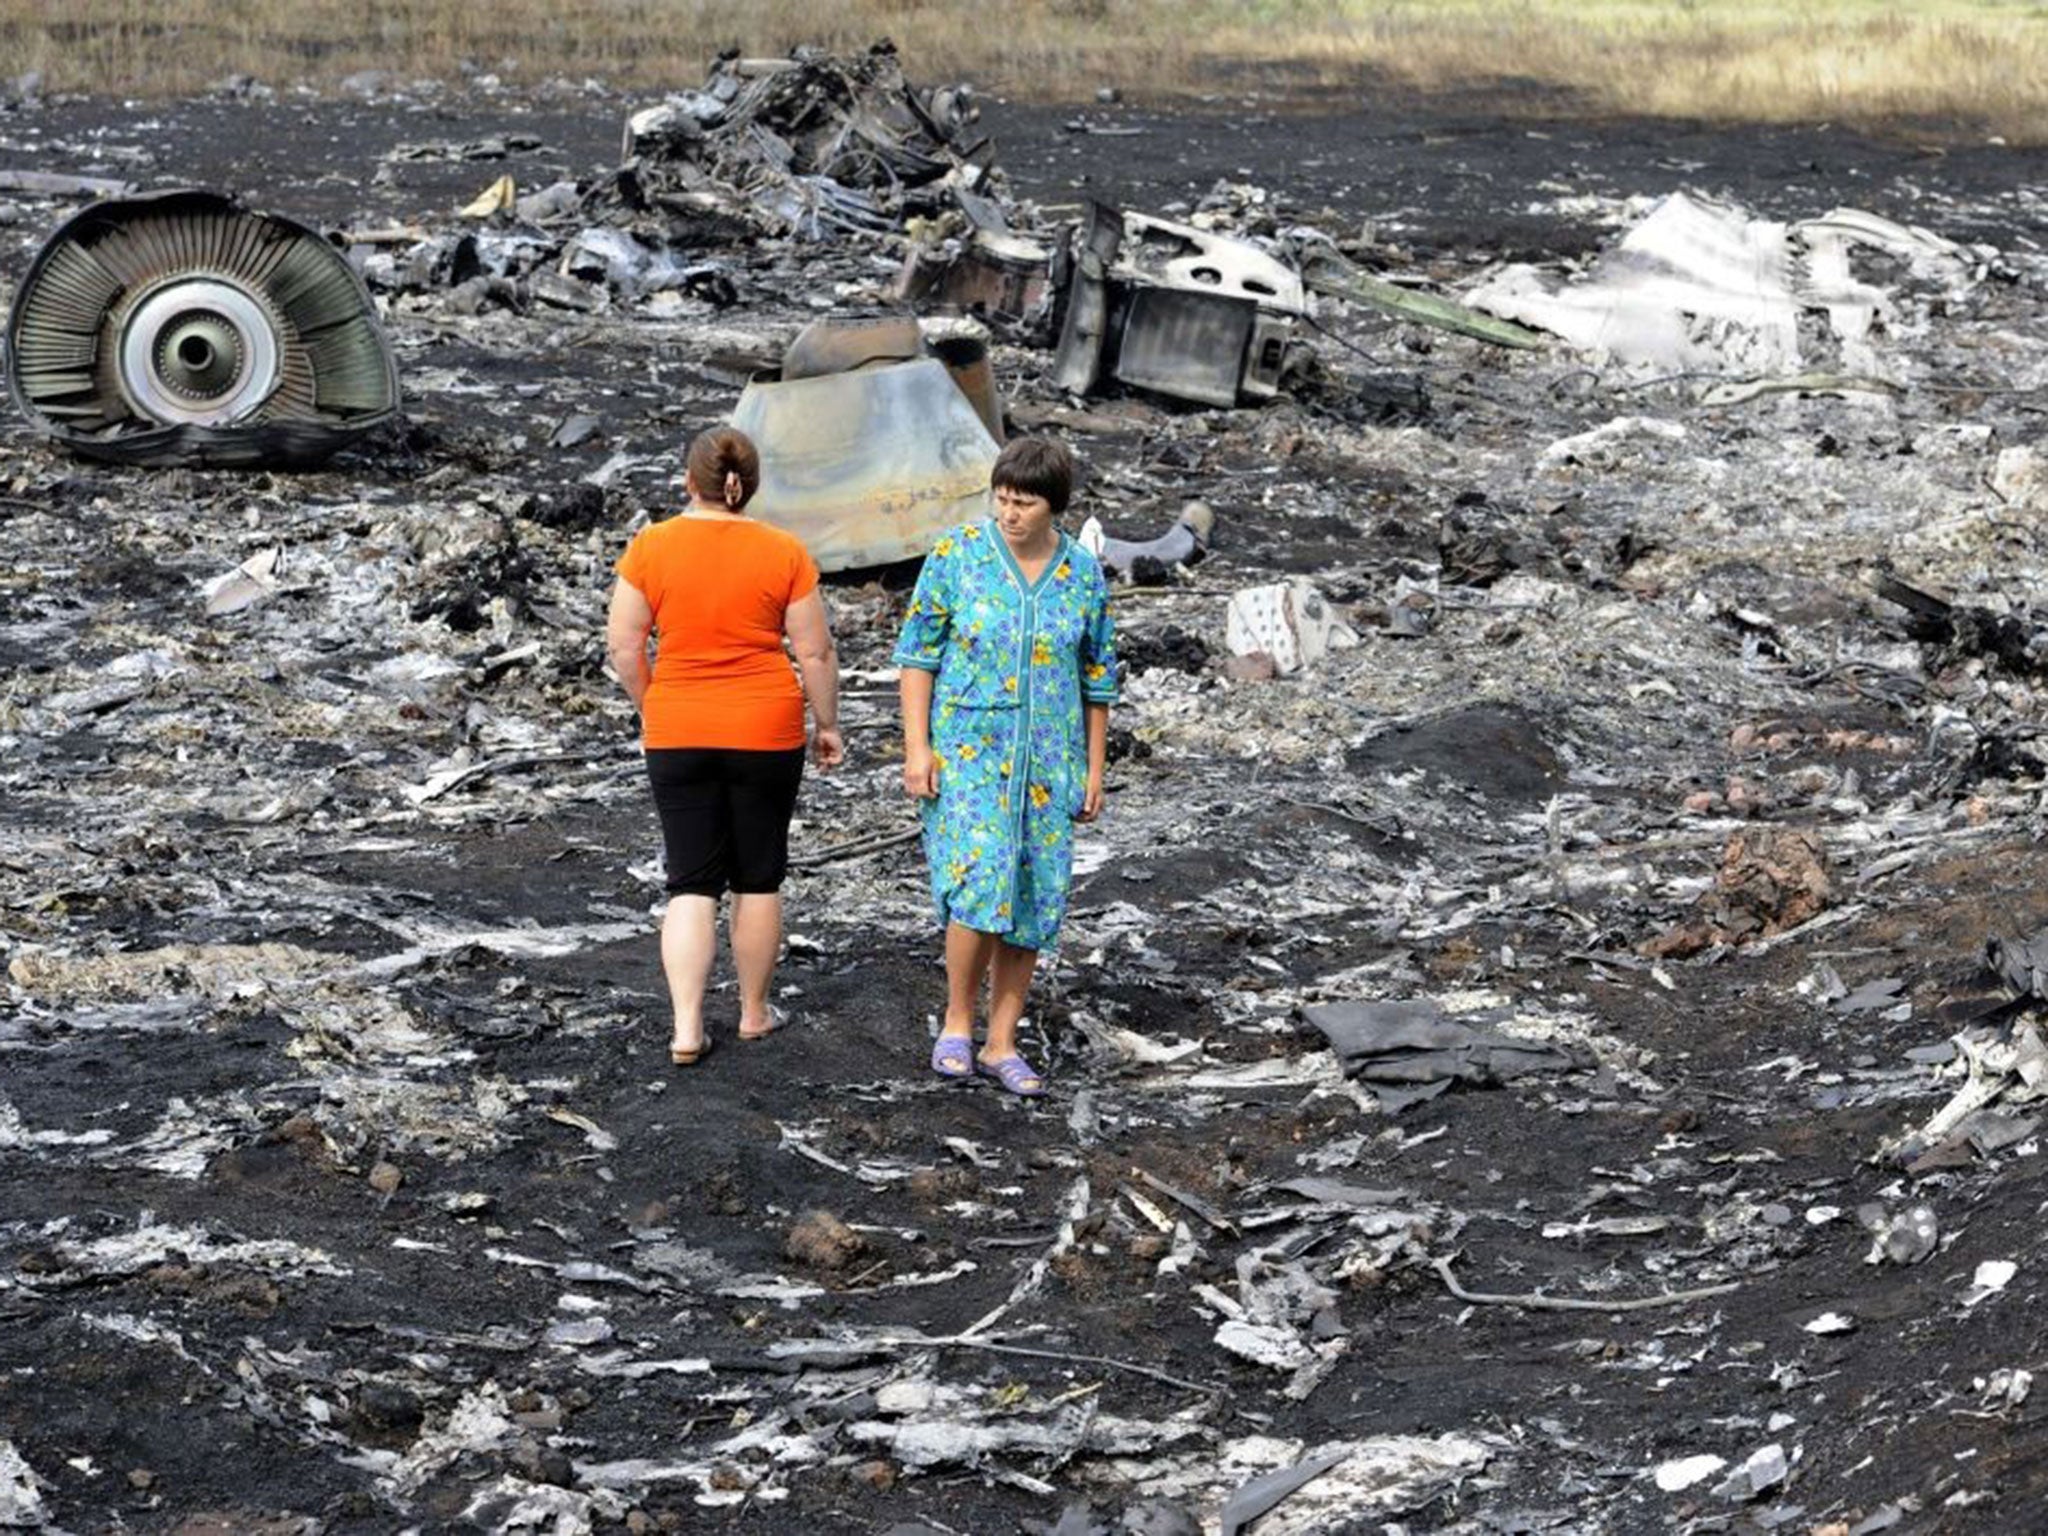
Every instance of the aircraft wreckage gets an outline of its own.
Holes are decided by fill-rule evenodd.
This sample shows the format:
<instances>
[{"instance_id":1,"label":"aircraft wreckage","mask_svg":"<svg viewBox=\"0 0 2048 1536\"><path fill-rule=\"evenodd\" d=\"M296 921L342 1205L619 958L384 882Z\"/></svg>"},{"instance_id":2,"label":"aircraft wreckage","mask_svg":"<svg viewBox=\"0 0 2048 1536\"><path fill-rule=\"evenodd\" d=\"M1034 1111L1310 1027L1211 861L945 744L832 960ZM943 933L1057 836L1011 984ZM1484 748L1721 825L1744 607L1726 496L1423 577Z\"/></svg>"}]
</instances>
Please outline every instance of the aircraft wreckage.
<instances>
[{"instance_id":1,"label":"aircraft wreckage","mask_svg":"<svg viewBox=\"0 0 2048 1536\"><path fill-rule=\"evenodd\" d=\"M149 466L303 464L319 460L395 415L400 400L395 362L364 283L336 248L314 231L279 215L253 212L217 192L186 189L95 203L66 222L42 248L18 293L7 324L8 382L17 404L38 428L86 456Z\"/></svg>"},{"instance_id":2,"label":"aircraft wreckage","mask_svg":"<svg viewBox=\"0 0 2048 1536\"><path fill-rule=\"evenodd\" d=\"M547 178L613 154L603 134L555 146L502 213L453 214L476 189L458 143L416 181L360 175L383 133L499 134L510 106L481 94L448 117L343 102L79 104L32 126L91 166L131 136L189 182L240 185L303 134L306 179L363 204L352 246L420 400L406 443L303 478L110 471L18 440L0 496L4 972L0 984L0 1525L62 1530L967 1531L1323 1536L1334 1529L1827 1532L2023 1529L2044 1498L2037 1379L2045 997L2041 825L2047 262L1826 217L1842 184L1961 242L2012 224L2015 193L1970 158L1893 149L1834 179L1799 169L1849 136L1586 130L1532 147L1521 125L1391 137L1312 238L1296 195L1209 177L1303 166L1304 124L1154 128L1157 166L1121 199L1280 257L1302 277L1513 309L1565 342L1512 355L1331 304L1301 323L1333 368L1248 411L1129 385L1137 261L1107 260L1101 406L1052 380L1056 330L1012 328L1054 282L1001 263L1052 246L1087 145L1019 132L1013 235L983 242L957 209L919 242L975 245L1009 423L1077 442L1130 676L1037 1043L1056 1078L1048 1105L925 1079L938 958L892 731L901 581L835 584L849 771L811 777L792 854L789 1035L680 1079L666 1065L650 910L663 900L626 698L601 684L591 625L627 526L673 506L676 444L742 396L921 376L932 409L956 410L942 333L796 338L818 318L948 306L884 295L905 251L855 235L698 234L782 215L675 173L690 219ZM1386 357L1434 394L1431 419L1380 422L1355 403ZM18 283L51 227L54 190L1 232ZM773 116L798 176L857 176ZM1673 155L1719 153L1660 218ZM1554 167L1556 200L1519 221L1532 155ZM1373 141L1325 128L1333 160ZM1713 201L1768 182L1767 207Z\"/></svg>"},{"instance_id":3,"label":"aircraft wreckage","mask_svg":"<svg viewBox=\"0 0 2048 1536\"><path fill-rule=\"evenodd\" d=\"M1007 338L1054 349L1056 379L1076 396L1132 389L1193 405L1270 402L1309 360L1310 290L1393 309L1506 345L1536 344L1533 331L1378 284L1327 250L1296 267L1258 244L1092 203L1079 222L1038 229L1035 211L1008 200L966 88L919 91L903 80L893 49L881 45L850 61L802 51L790 60L720 59L704 86L630 115L617 170L522 197L489 194L464 214L492 220L476 232L427 237L412 261L501 297L577 308L591 280L635 292L669 275L715 287L696 238L715 228L737 239L816 241L910 234L914 246L896 287L897 302L931 314L980 320ZM85 455L157 467L307 465L394 416L400 404L396 369L369 290L387 285L389 260L372 251L360 265L312 229L212 192L191 189L99 201L61 226L37 256L8 321L8 379L17 403L39 429ZM985 336L945 331L904 316L849 323L843 334L896 337L877 354L762 371L747 387L732 418L770 449L763 513L804 536L827 570L916 557L979 491L1004 429ZM964 221L971 239L932 238Z\"/></svg>"}]
</instances>

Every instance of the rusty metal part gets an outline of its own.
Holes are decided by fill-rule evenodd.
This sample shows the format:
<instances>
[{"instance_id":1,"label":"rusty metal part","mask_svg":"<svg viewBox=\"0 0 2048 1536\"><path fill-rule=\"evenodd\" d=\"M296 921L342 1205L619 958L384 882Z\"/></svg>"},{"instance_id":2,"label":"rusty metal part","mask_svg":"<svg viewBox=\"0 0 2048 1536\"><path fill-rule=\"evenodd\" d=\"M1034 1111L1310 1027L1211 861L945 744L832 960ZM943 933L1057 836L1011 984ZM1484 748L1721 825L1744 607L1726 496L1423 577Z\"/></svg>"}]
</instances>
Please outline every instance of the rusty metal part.
<instances>
[{"instance_id":1,"label":"rusty metal part","mask_svg":"<svg viewBox=\"0 0 2048 1536\"><path fill-rule=\"evenodd\" d=\"M972 405L997 444L1004 443L1003 406L994 375L987 335L977 329L935 330L927 337L930 350L946 367L955 384Z\"/></svg>"},{"instance_id":2,"label":"rusty metal part","mask_svg":"<svg viewBox=\"0 0 2048 1536\"><path fill-rule=\"evenodd\" d=\"M1259 318L1256 304L1228 295L1142 287L1129 295L1124 308L1114 375L1123 383L1179 398L1227 408L1237 403L1253 332Z\"/></svg>"},{"instance_id":3,"label":"rusty metal part","mask_svg":"<svg viewBox=\"0 0 2048 1536\"><path fill-rule=\"evenodd\" d=\"M907 315L860 320L822 319L804 327L784 350L781 373L783 380L791 381L846 372L865 367L908 361L925 355L924 336L915 318Z\"/></svg>"},{"instance_id":4,"label":"rusty metal part","mask_svg":"<svg viewBox=\"0 0 2048 1536\"><path fill-rule=\"evenodd\" d=\"M1050 252L1038 242L1019 235L978 231L950 254L922 247L912 250L900 275L897 290L900 298L921 305L942 307L995 320L1018 322L1044 306L1049 292Z\"/></svg>"}]
</instances>

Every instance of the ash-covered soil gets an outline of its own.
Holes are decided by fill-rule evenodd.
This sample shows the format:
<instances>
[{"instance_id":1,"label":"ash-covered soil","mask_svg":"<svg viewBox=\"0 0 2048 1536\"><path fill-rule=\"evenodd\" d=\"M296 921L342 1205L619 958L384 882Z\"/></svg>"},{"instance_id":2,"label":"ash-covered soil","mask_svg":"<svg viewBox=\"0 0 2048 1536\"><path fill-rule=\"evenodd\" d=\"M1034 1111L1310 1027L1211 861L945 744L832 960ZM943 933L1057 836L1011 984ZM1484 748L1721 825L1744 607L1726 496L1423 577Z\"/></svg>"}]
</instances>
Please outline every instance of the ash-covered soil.
<instances>
[{"instance_id":1,"label":"ash-covered soil","mask_svg":"<svg viewBox=\"0 0 2048 1536\"><path fill-rule=\"evenodd\" d=\"M1110 797L1028 1037L1055 1083L1036 1106L922 1071L942 977L898 775L888 660L904 573L836 584L852 763L806 788L783 971L790 1028L672 1071L653 933L657 842L624 701L601 673L603 596L633 518L671 503L681 443L731 407L730 350L773 349L808 318L881 304L889 247L715 249L740 298L646 312L450 314L430 294L389 301L411 425L312 474L148 473L71 462L10 417L0 436L0 926L12 965L0 1036L0 1508L65 1531L712 1530L1210 1530L1240 1484L1335 1445L1392 1468L1334 1501L1286 1500L1253 1531L2028 1531L2048 1493L2040 1403L2043 1162L2020 1090L1972 1143L1894 1156L1964 1080L1941 1048L1965 1024L2020 1038L2028 1017L1984 969L1984 941L2048 922L2033 661L1912 633L1876 571L2025 621L2043 575L2041 521L1987 484L1999 452L2041 438L2048 152L1829 131L1534 122L1410 101L1311 115L1232 103L1178 111L987 106L1012 189L1044 206L1096 195L1167 213L1228 181L1264 190L1274 216L1369 240L1387 267L1455 286L1502 259L1574 262L1608 243L1634 199L1690 186L1783 218L1865 207L2001 253L1980 282L1901 340L1898 395L1778 395L1735 405L1325 306L1324 382L1262 411L1061 399L1042 350L997 349L1015 421L1062 433L1088 466L1079 509L1142 538L1198 495L1218 509L1217 547L1188 574L1120 599L1131 673ZM359 231L451 216L501 172L532 186L614 164L623 102L589 98L65 103L0 116L0 163L241 189L257 205ZM1338 1069L1304 1004L1420 999L1572 1053L1574 1069L1452 1090L1393 1115ZM1806 833L1826 857L1818 917L1651 957L1643 947L1709 915L1730 840ZM1361 639L1295 679L1224 675L1227 594L1287 574L1313 579ZM262 606L208 618L202 584L273 547L280 589ZM1926 1203L1940 1236L1917 1262L1871 1261L1874 1222ZM9 286L67 205L16 197L1 233ZM1623 417L1675 423L1556 456L1550 445ZM1453 1296L1438 1261L1470 1292L1595 1303L1561 1311ZM499 159L390 151L533 137ZM1388 377L1421 386L1427 411L1380 409ZM1419 638L1373 624L1403 600L1429 617ZM1670 1488L1657 1469L1703 1455L1726 1465ZM549 439L579 412L600 429L571 448Z\"/></svg>"}]
</instances>

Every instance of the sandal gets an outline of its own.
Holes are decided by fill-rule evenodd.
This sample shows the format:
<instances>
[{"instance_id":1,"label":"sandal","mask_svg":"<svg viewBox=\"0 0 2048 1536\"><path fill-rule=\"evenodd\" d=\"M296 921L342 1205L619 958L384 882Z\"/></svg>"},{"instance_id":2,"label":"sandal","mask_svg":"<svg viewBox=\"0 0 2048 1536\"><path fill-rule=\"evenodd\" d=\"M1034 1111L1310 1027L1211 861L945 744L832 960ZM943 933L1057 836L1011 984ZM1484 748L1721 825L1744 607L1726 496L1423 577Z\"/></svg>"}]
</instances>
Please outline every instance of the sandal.
<instances>
[{"instance_id":1,"label":"sandal","mask_svg":"<svg viewBox=\"0 0 2048 1536\"><path fill-rule=\"evenodd\" d=\"M1020 1055L1011 1055L993 1060L977 1059L976 1070L982 1075L994 1078L1004 1090L1015 1096L1026 1098L1043 1096L1048 1092L1043 1076Z\"/></svg>"},{"instance_id":2,"label":"sandal","mask_svg":"<svg viewBox=\"0 0 2048 1536\"><path fill-rule=\"evenodd\" d=\"M670 1056L672 1064L679 1066L692 1066L698 1063L711 1053L715 1039L706 1031L700 1045L694 1049L682 1049L671 1045Z\"/></svg>"},{"instance_id":3,"label":"sandal","mask_svg":"<svg viewBox=\"0 0 2048 1536\"><path fill-rule=\"evenodd\" d=\"M930 1059L931 1069L935 1074L945 1078L961 1079L975 1075L972 1037L941 1034L934 1044Z\"/></svg>"},{"instance_id":4,"label":"sandal","mask_svg":"<svg viewBox=\"0 0 2048 1536\"><path fill-rule=\"evenodd\" d=\"M752 1041L764 1039L783 1028L788 1021L788 1016L782 1008L772 1004L769 1007L769 1023L766 1028L755 1030L740 1028L735 1031L738 1039Z\"/></svg>"}]
</instances>

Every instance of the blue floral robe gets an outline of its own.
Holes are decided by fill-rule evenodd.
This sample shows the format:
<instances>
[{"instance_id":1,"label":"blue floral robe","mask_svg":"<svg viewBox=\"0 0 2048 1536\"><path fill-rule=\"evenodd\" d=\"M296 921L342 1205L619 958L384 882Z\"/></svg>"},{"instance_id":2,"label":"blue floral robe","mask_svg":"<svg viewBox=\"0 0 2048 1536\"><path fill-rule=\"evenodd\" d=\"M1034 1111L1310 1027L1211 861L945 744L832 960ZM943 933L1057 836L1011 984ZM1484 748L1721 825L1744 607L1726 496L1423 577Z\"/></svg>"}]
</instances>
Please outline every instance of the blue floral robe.
<instances>
[{"instance_id":1,"label":"blue floral robe","mask_svg":"<svg viewBox=\"0 0 2048 1536\"><path fill-rule=\"evenodd\" d=\"M961 526L938 542L924 563L894 656L897 665L935 673L930 733L939 768L939 794L921 806L931 889L940 919L992 934L1019 948L1043 949L1055 939L1065 911L1071 877L1075 817L1084 804L1087 771L1083 702L1114 703L1119 675L1107 584L1096 558L1065 535L1036 583L1028 582L992 519Z\"/></svg>"}]
</instances>

